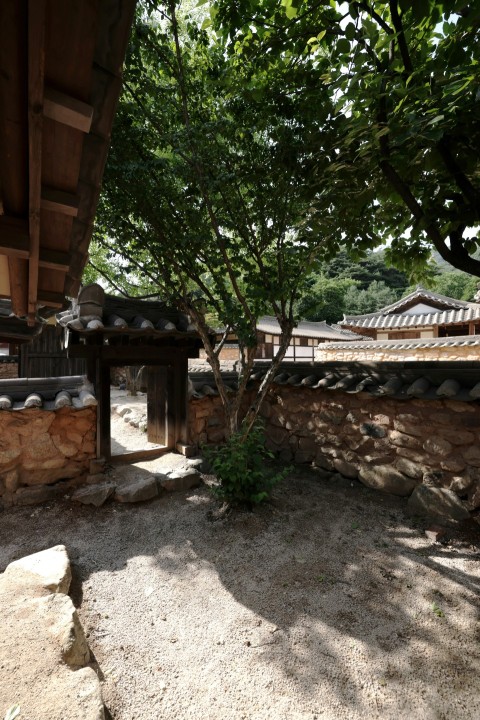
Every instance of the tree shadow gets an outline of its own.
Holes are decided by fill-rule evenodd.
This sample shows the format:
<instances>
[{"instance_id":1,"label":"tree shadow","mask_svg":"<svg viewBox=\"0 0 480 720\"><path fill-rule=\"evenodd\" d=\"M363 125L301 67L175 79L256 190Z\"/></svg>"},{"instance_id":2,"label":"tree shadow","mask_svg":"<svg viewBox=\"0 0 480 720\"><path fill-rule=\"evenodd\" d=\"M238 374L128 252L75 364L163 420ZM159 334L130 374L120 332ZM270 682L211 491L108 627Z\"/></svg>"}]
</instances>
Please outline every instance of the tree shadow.
<instances>
[{"instance_id":1,"label":"tree shadow","mask_svg":"<svg viewBox=\"0 0 480 720\"><path fill-rule=\"evenodd\" d=\"M227 667L237 665L238 652L254 678L265 677L265 702L275 696L278 677L305 712L321 714L323 701L335 717L394 717L399 701L406 716L443 719L446 707L463 707L469 692L469 679L478 674L478 657L473 654L474 629L479 617L480 572L474 566L475 549L453 532L449 546L432 544L405 514L406 500L370 491L354 481L324 481L311 473L295 473L276 491L273 503L250 513L241 511L216 524L206 519L213 502L204 488L177 497L166 495L150 503L134 506L111 504L98 509L65 503L43 508L18 508L4 514L2 532L5 539L0 570L13 559L59 543L66 544L77 575L75 597L80 601L93 577L106 572L121 575L128 563L137 562L143 582L168 594L172 585L184 588L183 602L190 608L189 640L193 647L206 639L196 631L195 616L219 613L226 642L212 651ZM221 619L221 596L224 592L237 603L237 613ZM149 475L148 471L135 468L135 473ZM143 613L139 613L138 624L144 623ZM101 632L95 642L101 647Z\"/></svg>"}]
</instances>

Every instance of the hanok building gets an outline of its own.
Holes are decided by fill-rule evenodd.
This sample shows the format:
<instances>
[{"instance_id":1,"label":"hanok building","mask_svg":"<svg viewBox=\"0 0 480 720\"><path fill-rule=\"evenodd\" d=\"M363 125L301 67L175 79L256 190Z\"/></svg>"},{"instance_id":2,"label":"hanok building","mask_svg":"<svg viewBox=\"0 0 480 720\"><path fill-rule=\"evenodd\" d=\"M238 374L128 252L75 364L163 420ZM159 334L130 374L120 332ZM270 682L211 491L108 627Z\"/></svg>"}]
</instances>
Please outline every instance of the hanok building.
<instances>
[{"instance_id":1,"label":"hanok building","mask_svg":"<svg viewBox=\"0 0 480 720\"><path fill-rule=\"evenodd\" d=\"M375 312L363 315L353 316L346 315L340 323L341 327L376 340L397 340L421 338L437 338L474 335L480 334L480 303L453 299L427 290L419 285L415 291L394 303Z\"/></svg>"},{"instance_id":2,"label":"hanok building","mask_svg":"<svg viewBox=\"0 0 480 720\"><path fill-rule=\"evenodd\" d=\"M362 342L363 338L358 334L349 330L328 324L324 321L318 322L301 321L293 330L292 339L285 356L285 361L306 361L314 359L316 349L319 344L335 341L351 342L356 340ZM272 316L263 316L257 324L258 350L257 359L272 359L279 350L281 339L281 330L276 318Z\"/></svg>"},{"instance_id":3,"label":"hanok building","mask_svg":"<svg viewBox=\"0 0 480 720\"><path fill-rule=\"evenodd\" d=\"M362 344L355 342L349 344L333 342L319 348L316 354L316 360L324 362L336 359L341 361L364 360L386 361L443 360L461 360L476 361L480 356L480 303L453 299L418 286L416 290L392 304L372 313L354 316L345 316L340 323L341 327L363 336L368 342Z\"/></svg>"}]
</instances>

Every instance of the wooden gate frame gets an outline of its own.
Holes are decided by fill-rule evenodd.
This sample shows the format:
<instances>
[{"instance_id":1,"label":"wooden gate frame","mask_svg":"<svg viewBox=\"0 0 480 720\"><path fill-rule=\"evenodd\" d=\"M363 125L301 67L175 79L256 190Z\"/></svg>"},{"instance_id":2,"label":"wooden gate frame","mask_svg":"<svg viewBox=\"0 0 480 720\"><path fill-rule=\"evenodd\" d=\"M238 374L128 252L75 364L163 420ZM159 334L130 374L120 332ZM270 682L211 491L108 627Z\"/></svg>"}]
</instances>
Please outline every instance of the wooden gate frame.
<instances>
[{"instance_id":1,"label":"wooden gate frame","mask_svg":"<svg viewBox=\"0 0 480 720\"><path fill-rule=\"evenodd\" d=\"M198 357L201 343L198 337L186 339L176 345L171 340L169 344L131 345L103 345L103 335L99 333L89 338L86 344L75 343L68 348L69 357L84 357L87 361L87 378L94 384L97 400L97 458L113 463L134 462L159 456L167 452L175 451L179 445L188 445L188 359ZM149 366L149 381L147 387L147 408L156 436L163 432L165 441L162 447L130 452L111 456L111 417L110 370L112 366L141 365Z\"/></svg>"},{"instance_id":2,"label":"wooden gate frame","mask_svg":"<svg viewBox=\"0 0 480 720\"><path fill-rule=\"evenodd\" d=\"M95 388L97 392L98 405L97 414L97 457L102 458L111 463L134 462L155 458L167 452L175 451L179 444L188 444L188 398L187 394L188 376L188 356L176 353L175 363L160 358L145 360L144 356L142 361L147 367L147 436L149 441L156 442L162 447L127 452L115 455L111 454L111 415L110 372L111 366L118 365L118 361L97 359ZM122 365L131 365L138 364L139 358L126 355L122 360ZM163 444L157 439L163 435Z\"/></svg>"}]
</instances>

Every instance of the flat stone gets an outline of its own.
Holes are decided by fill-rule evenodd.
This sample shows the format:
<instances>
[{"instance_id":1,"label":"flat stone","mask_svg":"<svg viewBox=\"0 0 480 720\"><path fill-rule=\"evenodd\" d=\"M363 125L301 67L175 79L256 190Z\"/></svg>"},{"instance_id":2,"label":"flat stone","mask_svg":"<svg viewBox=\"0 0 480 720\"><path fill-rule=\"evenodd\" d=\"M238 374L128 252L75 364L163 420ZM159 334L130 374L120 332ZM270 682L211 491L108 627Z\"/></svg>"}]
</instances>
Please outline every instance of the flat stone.
<instances>
[{"instance_id":1,"label":"flat stone","mask_svg":"<svg viewBox=\"0 0 480 720\"><path fill-rule=\"evenodd\" d=\"M451 453L453 448L451 443L447 440L439 437L431 437L426 440L423 444L423 448L428 452L438 457L443 458L447 457Z\"/></svg>"},{"instance_id":2,"label":"flat stone","mask_svg":"<svg viewBox=\"0 0 480 720\"><path fill-rule=\"evenodd\" d=\"M117 502L128 503L146 501L158 496L158 490L155 476L147 476L127 480L120 483L117 486L114 498Z\"/></svg>"},{"instance_id":3,"label":"flat stone","mask_svg":"<svg viewBox=\"0 0 480 720\"><path fill-rule=\"evenodd\" d=\"M358 479L358 469L351 464L341 459L338 458L333 461L334 468L342 475L350 479Z\"/></svg>"},{"instance_id":4,"label":"flat stone","mask_svg":"<svg viewBox=\"0 0 480 720\"><path fill-rule=\"evenodd\" d=\"M463 453L463 457L467 462L469 464L475 467L480 467L480 447L477 445L473 445L466 449Z\"/></svg>"},{"instance_id":5,"label":"flat stone","mask_svg":"<svg viewBox=\"0 0 480 720\"><path fill-rule=\"evenodd\" d=\"M413 514L448 522L455 521L462 521L469 518L469 511L453 491L444 488L440 488L422 484L417 486L414 490L408 502L408 509Z\"/></svg>"},{"instance_id":6,"label":"flat stone","mask_svg":"<svg viewBox=\"0 0 480 720\"><path fill-rule=\"evenodd\" d=\"M441 460L440 465L441 469L451 472L457 473L461 472L465 469L466 465L464 459L460 456L452 456Z\"/></svg>"},{"instance_id":7,"label":"flat stone","mask_svg":"<svg viewBox=\"0 0 480 720\"><path fill-rule=\"evenodd\" d=\"M40 504L47 501L52 500L58 497L59 491L58 489L51 486L43 485L28 487L18 489L13 496L14 505L26 506Z\"/></svg>"},{"instance_id":8,"label":"flat stone","mask_svg":"<svg viewBox=\"0 0 480 720\"><path fill-rule=\"evenodd\" d=\"M421 449L421 441L417 438L399 431L400 430L394 430L390 432L389 437L390 442L394 445L412 449Z\"/></svg>"},{"instance_id":9,"label":"flat stone","mask_svg":"<svg viewBox=\"0 0 480 720\"><path fill-rule=\"evenodd\" d=\"M426 469L425 465L418 463L413 462L413 461L403 457L398 457L395 463L397 469L402 473L412 478L420 480L422 479Z\"/></svg>"},{"instance_id":10,"label":"flat stone","mask_svg":"<svg viewBox=\"0 0 480 720\"><path fill-rule=\"evenodd\" d=\"M374 489L400 496L406 496L410 495L416 484L414 479L406 476L398 470L390 465L379 465L374 467L366 466L361 467L359 473L359 479L365 485Z\"/></svg>"},{"instance_id":11,"label":"flat stone","mask_svg":"<svg viewBox=\"0 0 480 720\"><path fill-rule=\"evenodd\" d=\"M178 470L167 476L162 476L156 475L158 485L164 490L168 492L176 492L185 491L200 485L202 481L201 474L194 468L189 468L182 470Z\"/></svg>"},{"instance_id":12,"label":"flat stone","mask_svg":"<svg viewBox=\"0 0 480 720\"><path fill-rule=\"evenodd\" d=\"M15 576L24 580L29 575L31 582L52 593L68 593L71 581L71 569L66 547L63 545L58 545L51 548L24 557L9 564L4 573L5 577L14 578Z\"/></svg>"},{"instance_id":13,"label":"flat stone","mask_svg":"<svg viewBox=\"0 0 480 720\"><path fill-rule=\"evenodd\" d=\"M99 507L104 504L106 500L114 494L116 487L114 483L104 482L99 484L94 484L79 488L72 496L72 500L77 501L83 504L90 504Z\"/></svg>"}]
</instances>

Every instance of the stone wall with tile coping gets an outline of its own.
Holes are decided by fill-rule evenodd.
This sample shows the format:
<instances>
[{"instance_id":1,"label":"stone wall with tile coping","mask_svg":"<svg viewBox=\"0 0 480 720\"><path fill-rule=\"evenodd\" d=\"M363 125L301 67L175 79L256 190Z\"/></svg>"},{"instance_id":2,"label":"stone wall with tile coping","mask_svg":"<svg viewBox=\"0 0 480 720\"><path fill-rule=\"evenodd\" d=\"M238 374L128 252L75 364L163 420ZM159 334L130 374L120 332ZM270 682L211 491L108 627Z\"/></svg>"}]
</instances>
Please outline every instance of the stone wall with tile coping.
<instances>
[{"instance_id":1,"label":"stone wall with tile coping","mask_svg":"<svg viewBox=\"0 0 480 720\"><path fill-rule=\"evenodd\" d=\"M351 394L345 392L275 385L270 390L262 410L266 425L267 444L284 462L313 463L323 468L334 470L353 480L358 478L367 485L407 496L418 485L424 483L451 490L460 498L470 512L477 511L480 506L480 403L444 399L426 400L412 398L405 400L374 396L364 392ZM200 445L221 442L224 438L224 417L219 396L206 396L190 400L190 441Z\"/></svg>"},{"instance_id":2,"label":"stone wall with tile coping","mask_svg":"<svg viewBox=\"0 0 480 720\"><path fill-rule=\"evenodd\" d=\"M394 348L369 348L367 341L362 349L357 348L328 348L321 344L315 352L315 362L409 362L434 361L479 361L479 346L424 347L404 349Z\"/></svg>"},{"instance_id":3,"label":"stone wall with tile coping","mask_svg":"<svg viewBox=\"0 0 480 720\"><path fill-rule=\"evenodd\" d=\"M73 407L65 407L58 410L47 410L34 408L10 410L1 410L0 415L0 505L8 506L14 504L22 505L45 501L56 495L56 483L61 484L63 489L67 486L75 487L84 481L89 472L90 462L96 458L96 407L77 409Z\"/></svg>"}]
</instances>

